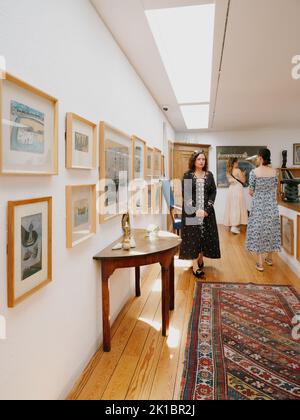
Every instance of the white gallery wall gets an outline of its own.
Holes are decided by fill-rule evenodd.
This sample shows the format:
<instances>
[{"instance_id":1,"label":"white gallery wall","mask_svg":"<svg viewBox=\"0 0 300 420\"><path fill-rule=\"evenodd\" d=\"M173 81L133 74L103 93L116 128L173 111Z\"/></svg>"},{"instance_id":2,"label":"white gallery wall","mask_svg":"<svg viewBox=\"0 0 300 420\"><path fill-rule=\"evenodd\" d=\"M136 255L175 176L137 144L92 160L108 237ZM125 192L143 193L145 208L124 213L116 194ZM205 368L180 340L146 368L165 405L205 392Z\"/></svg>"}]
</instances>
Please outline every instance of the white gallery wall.
<instances>
[{"instance_id":1,"label":"white gallery wall","mask_svg":"<svg viewBox=\"0 0 300 420\"><path fill-rule=\"evenodd\" d=\"M0 56L5 56L8 72L59 99L59 177L0 177L0 316L6 317L7 329L7 340L0 340L0 399L56 399L65 397L102 340L102 331L100 267L91 257L121 235L120 218L97 227L97 235L73 250L66 250L65 185L98 183L98 171L65 170L65 113L74 112L96 123L103 120L131 135L135 134L149 141L153 146L163 149L165 136L172 141L174 133L164 116L88 0L0 0ZM12 310L7 308L6 263L7 201L53 196L53 283L31 297ZM132 271L123 270L111 279L111 314L113 320L126 301L133 293ZM136 220L136 225L145 227L148 223L147 218ZM163 224L163 218L157 217L154 222Z\"/></svg>"},{"instance_id":2,"label":"white gallery wall","mask_svg":"<svg viewBox=\"0 0 300 420\"><path fill-rule=\"evenodd\" d=\"M288 150L288 166L293 167L293 143L300 143L300 126L299 129L285 129L281 128L240 131L201 133L176 133L176 141L185 141L195 144L211 145L209 156L209 168L214 174L216 179L217 155L216 150L217 146L266 146L270 148L272 155L272 163L275 168L281 167L282 163L282 150ZM224 216L226 202L228 189L224 188L219 188L216 203L215 205L218 223L222 225ZM247 190L245 190L245 195L248 201Z\"/></svg>"}]
</instances>

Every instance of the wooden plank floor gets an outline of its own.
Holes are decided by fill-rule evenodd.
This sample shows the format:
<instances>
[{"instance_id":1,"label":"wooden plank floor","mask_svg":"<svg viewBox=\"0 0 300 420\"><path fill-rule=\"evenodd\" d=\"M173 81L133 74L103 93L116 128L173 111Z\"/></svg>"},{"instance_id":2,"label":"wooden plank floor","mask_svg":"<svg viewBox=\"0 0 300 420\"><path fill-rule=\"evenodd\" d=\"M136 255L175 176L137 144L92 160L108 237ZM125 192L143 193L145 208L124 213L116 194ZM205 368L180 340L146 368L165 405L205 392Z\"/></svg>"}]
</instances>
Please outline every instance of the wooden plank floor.
<instances>
[{"instance_id":1,"label":"wooden plank floor","mask_svg":"<svg viewBox=\"0 0 300 420\"><path fill-rule=\"evenodd\" d=\"M123 309L112 328L112 352L106 353L101 349L97 352L68 398L72 400L166 400L179 399L181 378L184 360L187 330L192 307L195 279L191 271L189 262L176 260L176 308L171 317L170 334L167 339L161 336L161 304L160 267L156 265L147 268L142 287L142 298L132 298ZM255 257L246 252L244 247L245 233L235 237L220 226L220 234L222 253L222 260L206 260L206 282L229 282L267 284L280 285L285 284L294 286L300 293L300 280L278 256L274 259L275 263L274 267L268 267L264 273L257 272L255 268Z\"/></svg>"}]
</instances>

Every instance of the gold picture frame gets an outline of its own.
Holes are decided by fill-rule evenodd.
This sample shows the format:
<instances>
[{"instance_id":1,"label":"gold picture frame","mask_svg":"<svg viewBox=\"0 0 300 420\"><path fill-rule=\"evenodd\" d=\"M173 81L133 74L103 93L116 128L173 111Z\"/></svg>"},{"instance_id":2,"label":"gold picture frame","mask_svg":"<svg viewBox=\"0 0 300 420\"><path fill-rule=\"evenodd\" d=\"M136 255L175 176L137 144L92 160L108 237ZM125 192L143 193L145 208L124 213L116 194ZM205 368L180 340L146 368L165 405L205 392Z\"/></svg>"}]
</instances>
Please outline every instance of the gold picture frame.
<instances>
[{"instance_id":1,"label":"gold picture frame","mask_svg":"<svg viewBox=\"0 0 300 420\"><path fill-rule=\"evenodd\" d=\"M24 300L44 287L52 281L52 198L49 197L34 199L8 202L8 241L7 264L8 300L8 307L13 308Z\"/></svg>"},{"instance_id":2,"label":"gold picture frame","mask_svg":"<svg viewBox=\"0 0 300 420\"><path fill-rule=\"evenodd\" d=\"M294 256L294 221L291 219L285 216L281 216L281 234L282 246L283 248L289 255Z\"/></svg>"},{"instance_id":3,"label":"gold picture frame","mask_svg":"<svg viewBox=\"0 0 300 420\"><path fill-rule=\"evenodd\" d=\"M44 175L49 176L58 174L58 100L51 96L11 75L7 73L5 79L0 80L0 175Z\"/></svg>"},{"instance_id":4,"label":"gold picture frame","mask_svg":"<svg viewBox=\"0 0 300 420\"><path fill-rule=\"evenodd\" d=\"M131 181L133 168L132 159L133 159L132 136L127 134L105 122L101 122L100 125L100 186L99 209L100 211L99 220L101 224L118 216L125 214L128 210L129 197L128 196L128 185Z\"/></svg>"},{"instance_id":5,"label":"gold picture frame","mask_svg":"<svg viewBox=\"0 0 300 420\"><path fill-rule=\"evenodd\" d=\"M92 170L96 169L97 139L97 125L78 115L73 113L68 113L66 117L66 168L69 169Z\"/></svg>"},{"instance_id":6,"label":"gold picture frame","mask_svg":"<svg viewBox=\"0 0 300 420\"><path fill-rule=\"evenodd\" d=\"M86 185L66 186L66 206L67 236L66 234L67 242L67 248L73 248L78 245L94 236L96 233L96 184L92 185Z\"/></svg>"}]
</instances>

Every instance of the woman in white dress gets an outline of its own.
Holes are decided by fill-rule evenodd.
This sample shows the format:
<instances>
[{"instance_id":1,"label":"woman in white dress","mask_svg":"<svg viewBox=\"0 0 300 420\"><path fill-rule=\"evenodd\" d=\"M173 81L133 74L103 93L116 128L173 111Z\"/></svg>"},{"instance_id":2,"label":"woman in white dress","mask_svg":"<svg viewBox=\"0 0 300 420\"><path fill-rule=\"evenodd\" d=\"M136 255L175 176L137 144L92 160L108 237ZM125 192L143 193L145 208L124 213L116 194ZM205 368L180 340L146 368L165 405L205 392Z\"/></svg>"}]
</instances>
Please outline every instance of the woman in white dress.
<instances>
[{"instance_id":1,"label":"woman in white dress","mask_svg":"<svg viewBox=\"0 0 300 420\"><path fill-rule=\"evenodd\" d=\"M244 195L244 185L246 181L245 173L240 170L238 164L238 158L230 158L227 167L227 177L229 184L229 190L227 200L225 213L224 224L226 227L230 228L233 234L240 234L240 225L248 225L248 213L246 201Z\"/></svg>"}]
</instances>

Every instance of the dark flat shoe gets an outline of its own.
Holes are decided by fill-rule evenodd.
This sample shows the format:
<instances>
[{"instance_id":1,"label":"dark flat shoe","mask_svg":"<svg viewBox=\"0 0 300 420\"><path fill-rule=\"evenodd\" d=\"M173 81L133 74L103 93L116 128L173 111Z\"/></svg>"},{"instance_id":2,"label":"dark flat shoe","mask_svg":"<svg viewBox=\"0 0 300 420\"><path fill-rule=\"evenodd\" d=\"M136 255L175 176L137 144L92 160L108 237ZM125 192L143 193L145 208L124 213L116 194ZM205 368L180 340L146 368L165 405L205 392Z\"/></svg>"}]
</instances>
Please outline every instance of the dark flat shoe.
<instances>
[{"instance_id":1,"label":"dark flat shoe","mask_svg":"<svg viewBox=\"0 0 300 420\"><path fill-rule=\"evenodd\" d=\"M197 279L198 277L198 279L203 277L205 274L202 270L198 269L195 273L193 270L193 274Z\"/></svg>"}]
</instances>

